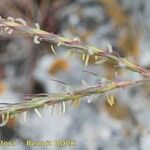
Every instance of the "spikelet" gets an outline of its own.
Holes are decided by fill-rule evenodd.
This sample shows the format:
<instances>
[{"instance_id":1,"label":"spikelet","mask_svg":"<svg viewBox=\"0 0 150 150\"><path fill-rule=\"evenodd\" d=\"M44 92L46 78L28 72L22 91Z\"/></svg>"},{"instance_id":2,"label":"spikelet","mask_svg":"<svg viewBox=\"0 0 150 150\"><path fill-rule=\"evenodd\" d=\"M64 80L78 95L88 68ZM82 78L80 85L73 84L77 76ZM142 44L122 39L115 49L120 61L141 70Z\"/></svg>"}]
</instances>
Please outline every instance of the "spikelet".
<instances>
[{"instance_id":1,"label":"spikelet","mask_svg":"<svg viewBox=\"0 0 150 150\"><path fill-rule=\"evenodd\" d=\"M90 48L88 50L89 55L93 55L94 54L94 50Z\"/></svg>"},{"instance_id":2,"label":"spikelet","mask_svg":"<svg viewBox=\"0 0 150 150\"><path fill-rule=\"evenodd\" d=\"M75 37L74 39L73 37L73 41L74 41L77 42L75 41L80 42L80 38L79 37Z\"/></svg>"},{"instance_id":3,"label":"spikelet","mask_svg":"<svg viewBox=\"0 0 150 150\"><path fill-rule=\"evenodd\" d=\"M39 118L42 118L42 116L38 109L36 108L34 108L35 113L36 113Z\"/></svg>"},{"instance_id":4,"label":"spikelet","mask_svg":"<svg viewBox=\"0 0 150 150\"><path fill-rule=\"evenodd\" d=\"M98 56L97 55L94 57L96 62L97 59L98 61Z\"/></svg>"},{"instance_id":5,"label":"spikelet","mask_svg":"<svg viewBox=\"0 0 150 150\"><path fill-rule=\"evenodd\" d=\"M113 51L112 46L109 44L107 44L107 49L109 53L112 53Z\"/></svg>"},{"instance_id":6,"label":"spikelet","mask_svg":"<svg viewBox=\"0 0 150 150\"><path fill-rule=\"evenodd\" d=\"M33 40L34 43L36 44L40 44L40 40L41 41L39 36L38 35L34 35Z\"/></svg>"},{"instance_id":7,"label":"spikelet","mask_svg":"<svg viewBox=\"0 0 150 150\"><path fill-rule=\"evenodd\" d=\"M106 59L102 59L97 61L96 60L95 64L98 65L104 64L107 60Z\"/></svg>"},{"instance_id":8,"label":"spikelet","mask_svg":"<svg viewBox=\"0 0 150 150\"><path fill-rule=\"evenodd\" d=\"M90 56L88 55L90 54L87 54L85 60L85 66L88 66Z\"/></svg>"},{"instance_id":9,"label":"spikelet","mask_svg":"<svg viewBox=\"0 0 150 150\"><path fill-rule=\"evenodd\" d=\"M12 34L13 30L12 28L6 27L4 29L8 34ZM8 19L6 20L13 22L14 22L14 18L10 16L6 18Z\"/></svg>"},{"instance_id":10,"label":"spikelet","mask_svg":"<svg viewBox=\"0 0 150 150\"><path fill-rule=\"evenodd\" d=\"M17 22L25 26L27 25L26 21L24 19L20 18L16 18L15 21L16 22Z\"/></svg>"},{"instance_id":11,"label":"spikelet","mask_svg":"<svg viewBox=\"0 0 150 150\"><path fill-rule=\"evenodd\" d=\"M60 42L58 43L57 44L58 47L62 45L62 43Z\"/></svg>"},{"instance_id":12,"label":"spikelet","mask_svg":"<svg viewBox=\"0 0 150 150\"><path fill-rule=\"evenodd\" d=\"M62 109L63 115L66 111L66 105L64 101L62 103Z\"/></svg>"},{"instance_id":13,"label":"spikelet","mask_svg":"<svg viewBox=\"0 0 150 150\"><path fill-rule=\"evenodd\" d=\"M26 122L27 120L27 111L23 112L23 121Z\"/></svg>"},{"instance_id":14,"label":"spikelet","mask_svg":"<svg viewBox=\"0 0 150 150\"><path fill-rule=\"evenodd\" d=\"M8 27L5 27L4 30L5 31L9 34L12 34L13 33L13 29Z\"/></svg>"},{"instance_id":15,"label":"spikelet","mask_svg":"<svg viewBox=\"0 0 150 150\"><path fill-rule=\"evenodd\" d=\"M114 95L108 95L106 96L108 104L111 106L113 106L115 104Z\"/></svg>"},{"instance_id":16,"label":"spikelet","mask_svg":"<svg viewBox=\"0 0 150 150\"><path fill-rule=\"evenodd\" d=\"M35 23L35 27L40 30L40 26L39 23Z\"/></svg>"},{"instance_id":17,"label":"spikelet","mask_svg":"<svg viewBox=\"0 0 150 150\"><path fill-rule=\"evenodd\" d=\"M71 102L73 103L71 103L74 108L79 108L80 106L81 99L76 99Z\"/></svg>"},{"instance_id":18,"label":"spikelet","mask_svg":"<svg viewBox=\"0 0 150 150\"><path fill-rule=\"evenodd\" d=\"M63 100L60 104L59 109L59 113L60 115L64 115L66 111L66 105L64 101Z\"/></svg>"},{"instance_id":19,"label":"spikelet","mask_svg":"<svg viewBox=\"0 0 150 150\"><path fill-rule=\"evenodd\" d=\"M1 114L2 118L2 120L0 124L0 127L2 127L6 125L9 120L9 113L8 111L5 118L5 114Z\"/></svg>"},{"instance_id":20,"label":"spikelet","mask_svg":"<svg viewBox=\"0 0 150 150\"><path fill-rule=\"evenodd\" d=\"M86 56L87 55L83 53L82 56L82 61L85 61Z\"/></svg>"},{"instance_id":21,"label":"spikelet","mask_svg":"<svg viewBox=\"0 0 150 150\"><path fill-rule=\"evenodd\" d=\"M50 46L52 51L53 51L54 54L57 54L52 44L51 46Z\"/></svg>"},{"instance_id":22,"label":"spikelet","mask_svg":"<svg viewBox=\"0 0 150 150\"><path fill-rule=\"evenodd\" d=\"M40 44L41 40L41 39L38 35L34 35L33 40L34 43L36 44ZM35 23L35 25L36 29L40 30L40 25L37 23Z\"/></svg>"},{"instance_id":23,"label":"spikelet","mask_svg":"<svg viewBox=\"0 0 150 150\"><path fill-rule=\"evenodd\" d=\"M7 18L8 21L14 22L16 20L12 17L10 16L8 17Z\"/></svg>"}]
</instances>

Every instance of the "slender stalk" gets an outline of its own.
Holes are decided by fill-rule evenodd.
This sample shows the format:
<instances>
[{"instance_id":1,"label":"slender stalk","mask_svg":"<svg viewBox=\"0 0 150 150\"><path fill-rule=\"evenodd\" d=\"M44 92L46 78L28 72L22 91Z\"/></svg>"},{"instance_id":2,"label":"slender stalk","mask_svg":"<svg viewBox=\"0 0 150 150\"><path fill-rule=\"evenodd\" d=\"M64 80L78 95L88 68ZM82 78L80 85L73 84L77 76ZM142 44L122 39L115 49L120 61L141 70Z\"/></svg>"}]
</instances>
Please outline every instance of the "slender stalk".
<instances>
[{"instance_id":1,"label":"slender stalk","mask_svg":"<svg viewBox=\"0 0 150 150\"><path fill-rule=\"evenodd\" d=\"M85 53L91 55L95 56L99 56L113 61L117 63L119 65L117 66L122 66L123 63L124 68L140 73L142 76L146 77L150 77L150 70L148 70L132 62L125 58L121 58L116 52L110 52L93 46L82 43L81 42L79 39L71 39L54 34L40 29L31 27L25 24L18 23L14 18L14 20L10 20L2 18L0 18L0 20L1 26L5 28L8 27L15 30L19 31L22 33L24 33L32 37L39 37L39 39L44 41L49 42L52 44L56 44L59 46L64 46L66 47L75 49L78 52L85 54Z\"/></svg>"},{"instance_id":2,"label":"slender stalk","mask_svg":"<svg viewBox=\"0 0 150 150\"><path fill-rule=\"evenodd\" d=\"M21 102L22 103L8 104L6 103L1 105L0 109L0 113L2 114L6 114L8 113L11 115L13 115L17 113L31 110L36 108L43 107L46 105L52 105L60 103L64 101L64 102L78 100L76 99L81 99L81 98L93 95L98 94L104 93L110 91L114 89L121 88L128 86L134 85L144 81L146 80L139 80L137 81L128 81L114 82L102 84L94 85L95 86L90 86L86 88L69 92L60 94L52 94L44 97L40 96L33 98L29 101ZM149 80L148 78L146 81Z\"/></svg>"}]
</instances>

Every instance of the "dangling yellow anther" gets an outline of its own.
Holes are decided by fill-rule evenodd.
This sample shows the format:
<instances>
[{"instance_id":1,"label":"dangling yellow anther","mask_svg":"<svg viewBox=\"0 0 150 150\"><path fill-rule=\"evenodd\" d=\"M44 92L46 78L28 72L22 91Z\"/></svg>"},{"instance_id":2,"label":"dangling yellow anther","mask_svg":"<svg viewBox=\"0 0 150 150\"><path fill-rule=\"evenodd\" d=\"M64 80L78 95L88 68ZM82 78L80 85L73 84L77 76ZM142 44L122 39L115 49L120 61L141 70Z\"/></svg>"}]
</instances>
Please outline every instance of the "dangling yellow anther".
<instances>
[{"instance_id":1,"label":"dangling yellow anther","mask_svg":"<svg viewBox=\"0 0 150 150\"><path fill-rule=\"evenodd\" d=\"M60 42L56 44L58 45L56 46L59 46L63 44Z\"/></svg>"},{"instance_id":2,"label":"dangling yellow anther","mask_svg":"<svg viewBox=\"0 0 150 150\"><path fill-rule=\"evenodd\" d=\"M85 61L86 56L83 52L82 56L82 60Z\"/></svg>"},{"instance_id":3,"label":"dangling yellow anther","mask_svg":"<svg viewBox=\"0 0 150 150\"><path fill-rule=\"evenodd\" d=\"M111 106L113 106L115 103L114 95L108 95L106 96L108 104Z\"/></svg>"},{"instance_id":4,"label":"dangling yellow anther","mask_svg":"<svg viewBox=\"0 0 150 150\"><path fill-rule=\"evenodd\" d=\"M81 99L80 101L80 99L77 99L72 101L72 106L76 107L74 108L79 108L80 104Z\"/></svg>"},{"instance_id":5,"label":"dangling yellow anther","mask_svg":"<svg viewBox=\"0 0 150 150\"><path fill-rule=\"evenodd\" d=\"M87 54L85 61L85 66L88 66L88 64L90 56Z\"/></svg>"},{"instance_id":6,"label":"dangling yellow anther","mask_svg":"<svg viewBox=\"0 0 150 150\"><path fill-rule=\"evenodd\" d=\"M23 121L26 122L27 120L27 111L23 112Z\"/></svg>"},{"instance_id":7,"label":"dangling yellow anther","mask_svg":"<svg viewBox=\"0 0 150 150\"><path fill-rule=\"evenodd\" d=\"M52 44L51 46L51 50L52 50L54 54L57 54Z\"/></svg>"},{"instance_id":8,"label":"dangling yellow anther","mask_svg":"<svg viewBox=\"0 0 150 150\"><path fill-rule=\"evenodd\" d=\"M59 109L59 113L60 115L64 115L65 114L66 106L64 101L60 103Z\"/></svg>"},{"instance_id":9,"label":"dangling yellow anther","mask_svg":"<svg viewBox=\"0 0 150 150\"><path fill-rule=\"evenodd\" d=\"M66 110L66 105L64 101L62 103L62 114L65 114Z\"/></svg>"},{"instance_id":10,"label":"dangling yellow anther","mask_svg":"<svg viewBox=\"0 0 150 150\"><path fill-rule=\"evenodd\" d=\"M2 127L6 125L9 120L9 113L8 111L5 118L5 114L2 114L2 122L0 123L0 127Z\"/></svg>"},{"instance_id":11,"label":"dangling yellow anther","mask_svg":"<svg viewBox=\"0 0 150 150\"><path fill-rule=\"evenodd\" d=\"M95 59L95 61L98 60L98 56L96 54Z\"/></svg>"},{"instance_id":12,"label":"dangling yellow anther","mask_svg":"<svg viewBox=\"0 0 150 150\"><path fill-rule=\"evenodd\" d=\"M35 113L37 114L39 118L42 118L42 116L37 108L34 108Z\"/></svg>"}]
</instances>

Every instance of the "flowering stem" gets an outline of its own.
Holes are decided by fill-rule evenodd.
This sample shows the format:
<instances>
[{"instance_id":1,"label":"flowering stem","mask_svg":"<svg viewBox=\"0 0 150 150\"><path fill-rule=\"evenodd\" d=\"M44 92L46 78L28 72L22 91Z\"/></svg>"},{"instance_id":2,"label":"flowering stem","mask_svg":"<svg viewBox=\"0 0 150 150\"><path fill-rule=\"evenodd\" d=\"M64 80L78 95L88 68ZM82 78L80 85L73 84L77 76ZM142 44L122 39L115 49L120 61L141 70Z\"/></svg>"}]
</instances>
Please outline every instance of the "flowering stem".
<instances>
[{"instance_id":1,"label":"flowering stem","mask_svg":"<svg viewBox=\"0 0 150 150\"><path fill-rule=\"evenodd\" d=\"M110 91L114 89L121 88L128 86L134 85L141 82L146 81L144 80L140 80L136 81L128 81L114 82L102 84L94 85L95 86L90 86L86 88L69 92L60 94L52 94L48 96L43 97L41 96L33 98L32 99L32 100L19 103L12 104L8 104L6 103L2 105L1 105L0 109L0 113L5 115L8 113L10 114L8 115L13 115L17 113L31 110L37 108L43 107L47 105L53 105L61 103L61 102L72 101L83 98L84 97L96 94L99 94L104 93ZM147 80L149 80L148 78Z\"/></svg>"},{"instance_id":2,"label":"flowering stem","mask_svg":"<svg viewBox=\"0 0 150 150\"><path fill-rule=\"evenodd\" d=\"M121 88L128 86L137 84L146 80L146 81L150 79L150 71L130 61L125 58L121 58L116 52L103 50L90 45L87 45L82 43L77 39L70 39L51 33L42 30L38 28L33 28L27 25L25 21L21 22L18 22L19 18L18 20L12 18L6 19L0 17L0 27L7 31L8 29L10 34L11 33L12 29L22 32L20 33L25 33L30 36L36 39L36 43L39 44L41 40L56 44L59 46L63 46L74 49L78 52L76 53L86 54L88 57L84 60L86 60L86 65L88 64L89 56L94 56L96 57L108 59L118 64L118 66L122 66L119 64L123 64L125 68L139 73L145 77L148 77L142 80L132 81L125 81L115 82L113 81L99 84L92 86L86 87L86 88L73 91L60 94L51 94L44 97L43 96L39 96L35 97L30 100L18 103L13 104L7 103L0 103L0 113L4 121L0 125L6 124L6 123L11 115L12 116L21 112L26 112L31 110L35 110L36 113L41 117L40 113L38 112L37 108L43 107L49 105L53 105L63 103L63 108L65 102L70 101L75 102L73 101L79 100L84 97L91 96L91 95L104 93L110 91L114 89ZM63 111L64 113L64 108Z\"/></svg>"},{"instance_id":3,"label":"flowering stem","mask_svg":"<svg viewBox=\"0 0 150 150\"><path fill-rule=\"evenodd\" d=\"M42 40L55 44L67 47L76 49L77 50L81 53L86 54L84 53L95 56L100 56L107 59L111 60L118 63L118 66L120 66L120 64L123 64L125 68L135 72L141 73L140 74L145 77L150 77L150 70L148 70L130 61L125 58L121 58L116 52L111 52L89 45L84 44L79 41L79 39L70 39L45 31L37 28L33 28L25 24L23 24L19 23L14 20L10 20L2 18L0 18L0 22L2 27L8 27L15 30L22 32L20 33L25 33L30 36L33 37L38 36L40 40ZM92 54L90 53L91 54L88 53L92 51Z\"/></svg>"}]
</instances>

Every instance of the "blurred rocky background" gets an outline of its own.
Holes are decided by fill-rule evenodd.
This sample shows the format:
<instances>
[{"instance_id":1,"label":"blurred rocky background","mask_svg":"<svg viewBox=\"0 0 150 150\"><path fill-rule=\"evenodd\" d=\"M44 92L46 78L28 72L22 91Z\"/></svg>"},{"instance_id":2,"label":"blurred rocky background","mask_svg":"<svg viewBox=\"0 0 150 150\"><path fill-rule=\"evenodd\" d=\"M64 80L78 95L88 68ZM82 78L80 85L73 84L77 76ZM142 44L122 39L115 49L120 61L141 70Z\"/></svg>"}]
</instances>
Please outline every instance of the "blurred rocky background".
<instances>
[{"instance_id":1,"label":"blurred rocky background","mask_svg":"<svg viewBox=\"0 0 150 150\"><path fill-rule=\"evenodd\" d=\"M67 111L63 116L59 112L59 106L45 108L39 110L43 116L39 119L35 112L28 112L27 121L24 123L22 114L10 119L8 123L5 127L0 127L0 140L14 140L23 144L18 144L14 147L5 147L6 149L23 150L27 149L31 150L38 149L59 149L59 147L27 147L23 142L28 139L35 141L39 141L63 139L71 139L76 141L76 147L65 147L61 149L85 150L150 150L150 123L149 119L150 113L150 104L149 100L150 96L150 85L148 82L141 85L131 87L121 90L117 90L108 93L115 95L115 104L111 107L107 102L105 93L101 95L97 96L88 97L83 100L78 108L72 107L71 103L67 103ZM34 27L36 22L40 24L41 29L70 38L78 37L85 43L91 44L101 48L105 49L108 44L112 45L113 49L119 53L121 57L126 57L147 68L150 68L150 44L149 40L150 26L150 0L6 0L0 2L0 16L6 18L10 16L17 18L23 18L29 25ZM9 103L25 101L27 96L33 96L40 93L64 92L68 90L95 84L101 82L105 77L114 81L116 73L122 79L138 79L141 75L128 71L119 71L109 63L98 65L93 64L92 58L87 68L78 56L67 56L65 48L55 48L57 55L53 54L50 43L43 42L38 45L34 44L33 40L26 36L19 34L13 34L9 35L1 32L0 41L0 103ZM92 73L98 74L99 78L95 77ZM0 146L2 150L5 148ZM62 81L64 84L58 81Z\"/></svg>"}]
</instances>

